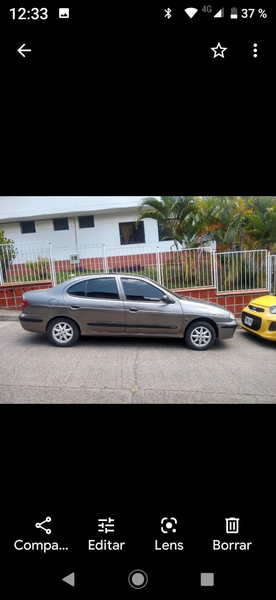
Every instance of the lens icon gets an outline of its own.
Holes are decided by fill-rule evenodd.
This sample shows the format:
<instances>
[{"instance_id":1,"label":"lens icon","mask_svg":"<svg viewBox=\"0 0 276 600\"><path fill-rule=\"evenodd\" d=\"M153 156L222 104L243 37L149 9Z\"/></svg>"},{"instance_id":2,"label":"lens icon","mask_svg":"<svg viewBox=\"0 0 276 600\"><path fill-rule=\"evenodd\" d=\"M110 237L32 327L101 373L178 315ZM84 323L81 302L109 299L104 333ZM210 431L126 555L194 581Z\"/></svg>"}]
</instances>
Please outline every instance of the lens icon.
<instances>
[{"instance_id":1,"label":"lens icon","mask_svg":"<svg viewBox=\"0 0 276 600\"><path fill-rule=\"evenodd\" d=\"M133 570L129 575L128 579L129 583L132 587L136 589L140 589L146 586L148 579L147 575L144 571L140 570Z\"/></svg>"}]
</instances>

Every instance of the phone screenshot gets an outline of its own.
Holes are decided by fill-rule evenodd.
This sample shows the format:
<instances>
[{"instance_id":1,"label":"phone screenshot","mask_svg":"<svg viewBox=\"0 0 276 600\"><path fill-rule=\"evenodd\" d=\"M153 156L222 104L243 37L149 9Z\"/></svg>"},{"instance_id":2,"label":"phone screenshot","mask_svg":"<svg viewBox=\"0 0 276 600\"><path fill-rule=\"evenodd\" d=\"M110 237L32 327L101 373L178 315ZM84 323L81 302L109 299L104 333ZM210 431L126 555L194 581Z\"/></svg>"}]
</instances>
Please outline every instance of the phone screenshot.
<instances>
[{"instance_id":1,"label":"phone screenshot","mask_svg":"<svg viewBox=\"0 0 276 600\"><path fill-rule=\"evenodd\" d=\"M154 596L223 598L270 597L274 590L274 522L276 290L276 195L274 177L274 91L273 87L275 6L268 2L189 4L169 0L156 2L71 3L65 7L4 2L0 7L1 112L0 231L0 369L1 533L0 542L2 595L6 597L61 598ZM149 195L159 193L252 194L227 196Z\"/></svg>"}]
</instances>

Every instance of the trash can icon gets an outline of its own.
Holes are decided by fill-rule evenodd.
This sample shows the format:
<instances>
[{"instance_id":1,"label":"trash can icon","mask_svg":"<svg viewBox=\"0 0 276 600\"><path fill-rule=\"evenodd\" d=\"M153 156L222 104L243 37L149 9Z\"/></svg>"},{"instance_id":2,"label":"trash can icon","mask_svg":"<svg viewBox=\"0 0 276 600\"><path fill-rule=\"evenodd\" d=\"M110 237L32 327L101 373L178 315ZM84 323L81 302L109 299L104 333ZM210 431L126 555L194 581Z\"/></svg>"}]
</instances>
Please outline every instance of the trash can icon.
<instances>
[{"instance_id":1,"label":"trash can icon","mask_svg":"<svg viewBox=\"0 0 276 600\"><path fill-rule=\"evenodd\" d=\"M239 531L239 518L230 517L225 519L226 521L226 533L238 533Z\"/></svg>"}]
</instances>

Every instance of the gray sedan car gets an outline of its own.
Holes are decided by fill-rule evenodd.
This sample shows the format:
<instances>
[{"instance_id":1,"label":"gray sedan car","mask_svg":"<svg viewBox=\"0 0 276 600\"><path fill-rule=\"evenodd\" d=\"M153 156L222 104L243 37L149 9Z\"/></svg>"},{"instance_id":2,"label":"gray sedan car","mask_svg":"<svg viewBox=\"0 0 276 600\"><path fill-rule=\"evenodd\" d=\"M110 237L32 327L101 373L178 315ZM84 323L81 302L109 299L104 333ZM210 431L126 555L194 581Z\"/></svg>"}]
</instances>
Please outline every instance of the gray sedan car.
<instances>
[{"instance_id":1,"label":"gray sedan car","mask_svg":"<svg viewBox=\"0 0 276 600\"><path fill-rule=\"evenodd\" d=\"M26 331L47 333L49 339L54 345L62 347L72 346L78 339L80 335L93 336L128 336L171 337L183 338L190 348L196 350L206 350L214 344L216 338L223 339L232 338L238 325L234 314L217 304L176 294L144 276L121 274L101 274L81 276L62 283L50 289L23 293L22 299L23 310L19 318L22 326Z\"/></svg>"}]
</instances>

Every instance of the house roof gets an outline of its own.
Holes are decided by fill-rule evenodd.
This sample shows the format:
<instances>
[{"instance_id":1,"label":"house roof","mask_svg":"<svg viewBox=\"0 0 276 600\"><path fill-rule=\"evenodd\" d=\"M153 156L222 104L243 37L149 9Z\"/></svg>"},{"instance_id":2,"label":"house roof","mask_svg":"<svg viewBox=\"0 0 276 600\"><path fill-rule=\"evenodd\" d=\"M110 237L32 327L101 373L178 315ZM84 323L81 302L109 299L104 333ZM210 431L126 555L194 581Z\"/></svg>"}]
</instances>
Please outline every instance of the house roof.
<instances>
[{"instance_id":1,"label":"house roof","mask_svg":"<svg viewBox=\"0 0 276 600\"><path fill-rule=\"evenodd\" d=\"M138 208L140 201L145 197L141 196L102 196L98 197L70 196L65 197L55 196L36 196L24 197L2 196L0 199L0 223L34 220L38 220L69 217L83 216L91 214L121 213Z\"/></svg>"}]
</instances>

